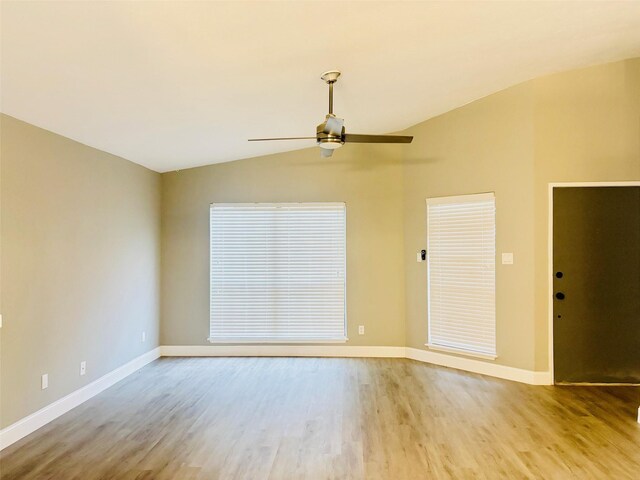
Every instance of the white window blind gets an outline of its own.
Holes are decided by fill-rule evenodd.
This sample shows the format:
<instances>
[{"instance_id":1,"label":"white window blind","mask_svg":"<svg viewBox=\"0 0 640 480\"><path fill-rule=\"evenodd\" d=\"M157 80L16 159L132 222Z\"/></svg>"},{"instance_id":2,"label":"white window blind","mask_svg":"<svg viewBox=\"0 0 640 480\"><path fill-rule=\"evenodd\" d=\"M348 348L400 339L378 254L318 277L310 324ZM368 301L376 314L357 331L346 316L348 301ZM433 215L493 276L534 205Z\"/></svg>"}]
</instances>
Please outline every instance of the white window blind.
<instances>
[{"instance_id":1,"label":"white window blind","mask_svg":"<svg viewBox=\"0 0 640 480\"><path fill-rule=\"evenodd\" d=\"M306 203L302 204L212 204L210 210L210 342L251 342L346 341L345 309L346 239L346 220L345 203Z\"/></svg>"},{"instance_id":2,"label":"white window blind","mask_svg":"<svg viewBox=\"0 0 640 480\"><path fill-rule=\"evenodd\" d=\"M493 193L427 199L428 251L428 287L429 291L428 346L450 349L494 357L496 353L495 288L495 198Z\"/></svg>"}]
</instances>

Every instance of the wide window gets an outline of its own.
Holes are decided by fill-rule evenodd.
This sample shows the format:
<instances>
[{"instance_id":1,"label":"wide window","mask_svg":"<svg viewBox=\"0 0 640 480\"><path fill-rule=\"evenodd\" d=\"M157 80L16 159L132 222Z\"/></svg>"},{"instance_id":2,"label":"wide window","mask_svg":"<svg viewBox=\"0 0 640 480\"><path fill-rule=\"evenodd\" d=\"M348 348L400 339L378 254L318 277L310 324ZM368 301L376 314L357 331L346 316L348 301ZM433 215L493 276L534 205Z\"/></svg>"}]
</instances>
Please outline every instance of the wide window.
<instances>
[{"instance_id":1,"label":"wide window","mask_svg":"<svg viewBox=\"0 0 640 480\"><path fill-rule=\"evenodd\" d=\"M306 203L302 204L212 204L210 210L210 342L308 342L346 341L345 297L345 232L346 216L344 203Z\"/></svg>"},{"instance_id":2,"label":"wide window","mask_svg":"<svg viewBox=\"0 0 640 480\"><path fill-rule=\"evenodd\" d=\"M428 251L428 346L493 357L496 355L495 278L495 198L493 193L484 194L434 198L427 200Z\"/></svg>"}]
</instances>

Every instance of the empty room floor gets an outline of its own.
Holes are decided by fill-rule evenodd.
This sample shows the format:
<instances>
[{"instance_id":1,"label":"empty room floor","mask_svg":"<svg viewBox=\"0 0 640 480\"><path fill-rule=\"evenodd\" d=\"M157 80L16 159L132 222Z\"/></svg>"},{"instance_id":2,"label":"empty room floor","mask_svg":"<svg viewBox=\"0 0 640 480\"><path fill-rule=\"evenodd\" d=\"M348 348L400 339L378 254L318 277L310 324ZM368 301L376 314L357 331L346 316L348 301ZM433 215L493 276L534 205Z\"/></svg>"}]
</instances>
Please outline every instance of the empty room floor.
<instances>
[{"instance_id":1,"label":"empty room floor","mask_svg":"<svg viewBox=\"0 0 640 480\"><path fill-rule=\"evenodd\" d=\"M640 467L640 426L635 420L640 390L636 387L535 387L400 359L283 358L161 358L0 453L0 476L3 480L54 479L371 479L472 478L617 479L636 478Z\"/></svg>"}]
</instances>

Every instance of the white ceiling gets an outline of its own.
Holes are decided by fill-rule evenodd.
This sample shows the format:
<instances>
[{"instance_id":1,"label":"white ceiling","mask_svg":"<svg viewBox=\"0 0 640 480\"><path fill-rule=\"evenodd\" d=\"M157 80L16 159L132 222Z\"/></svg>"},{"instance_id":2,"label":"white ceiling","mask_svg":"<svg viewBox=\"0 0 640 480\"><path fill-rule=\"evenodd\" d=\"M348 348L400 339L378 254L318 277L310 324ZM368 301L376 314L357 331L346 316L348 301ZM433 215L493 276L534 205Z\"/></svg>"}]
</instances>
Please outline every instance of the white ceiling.
<instances>
[{"instance_id":1,"label":"white ceiling","mask_svg":"<svg viewBox=\"0 0 640 480\"><path fill-rule=\"evenodd\" d=\"M334 67L344 71L335 92L335 113L345 118L348 133L385 133L399 130L516 83L548 73L640 55L640 2L265 2L96 2L2 2L1 108L4 113L161 172L307 147L314 142L283 142L247 143L248 137L313 136L327 109L327 90L318 75Z\"/></svg>"}]
</instances>

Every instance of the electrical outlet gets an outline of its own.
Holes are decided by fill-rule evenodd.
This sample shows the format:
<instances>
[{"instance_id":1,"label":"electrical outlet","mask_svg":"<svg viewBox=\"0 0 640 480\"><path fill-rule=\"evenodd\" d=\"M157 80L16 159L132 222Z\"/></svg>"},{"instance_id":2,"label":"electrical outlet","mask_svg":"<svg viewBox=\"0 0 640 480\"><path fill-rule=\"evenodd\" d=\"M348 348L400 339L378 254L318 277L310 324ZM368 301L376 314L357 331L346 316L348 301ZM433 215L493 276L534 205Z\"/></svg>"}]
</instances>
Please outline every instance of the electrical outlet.
<instances>
[{"instance_id":1,"label":"electrical outlet","mask_svg":"<svg viewBox=\"0 0 640 480\"><path fill-rule=\"evenodd\" d=\"M360 325L358 328L358 334L360 335L364 335L365 333L365 329L364 325Z\"/></svg>"},{"instance_id":2,"label":"electrical outlet","mask_svg":"<svg viewBox=\"0 0 640 480\"><path fill-rule=\"evenodd\" d=\"M41 389L43 390L47 388L48 388L48 374L43 374L41 378Z\"/></svg>"},{"instance_id":3,"label":"electrical outlet","mask_svg":"<svg viewBox=\"0 0 640 480\"><path fill-rule=\"evenodd\" d=\"M83 376L86 374L86 361L82 361L80 364L80 375Z\"/></svg>"},{"instance_id":4,"label":"electrical outlet","mask_svg":"<svg viewBox=\"0 0 640 480\"><path fill-rule=\"evenodd\" d=\"M146 340L146 332L144 331L142 331L141 340L143 342L147 341Z\"/></svg>"}]
</instances>

